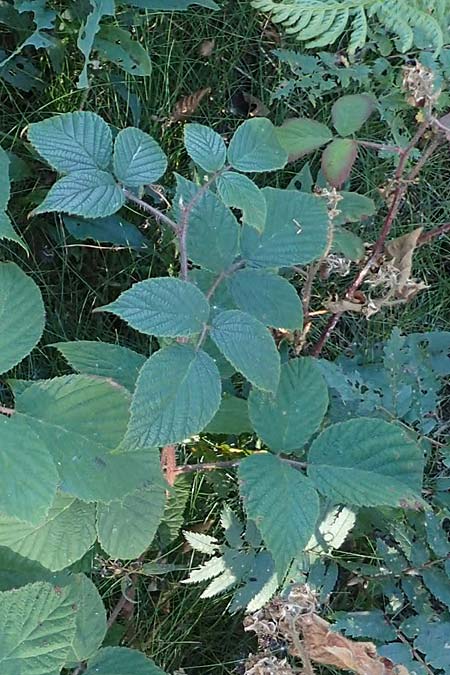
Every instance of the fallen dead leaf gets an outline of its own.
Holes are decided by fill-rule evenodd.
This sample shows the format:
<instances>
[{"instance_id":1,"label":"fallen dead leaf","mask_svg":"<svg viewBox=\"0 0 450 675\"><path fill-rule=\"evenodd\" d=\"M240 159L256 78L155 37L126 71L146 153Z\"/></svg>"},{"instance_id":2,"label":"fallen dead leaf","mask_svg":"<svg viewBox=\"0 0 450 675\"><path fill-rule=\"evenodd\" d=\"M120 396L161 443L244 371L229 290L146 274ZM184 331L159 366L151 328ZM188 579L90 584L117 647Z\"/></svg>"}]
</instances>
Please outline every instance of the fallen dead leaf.
<instances>
[{"instance_id":1,"label":"fallen dead leaf","mask_svg":"<svg viewBox=\"0 0 450 675\"><path fill-rule=\"evenodd\" d=\"M248 117L267 117L269 114L269 109L261 100L249 93L243 91L243 96L245 101L248 105Z\"/></svg>"},{"instance_id":2,"label":"fallen dead leaf","mask_svg":"<svg viewBox=\"0 0 450 675\"><path fill-rule=\"evenodd\" d=\"M398 273L396 283L393 289L395 297L406 300L410 299L419 291L427 286L421 282L417 282L411 278L412 272L413 255L418 243L418 241L423 231L422 226L400 237L390 241L385 246L385 252L388 257L392 259L391 264Z\"/></svg>"},{"instance_id":3,"label":"fallen dead leaf","mask_svg":"<svg viewBox=\"0 0 450 675\"><path fill-rule=\"evenodd\" d=\"M170 117L170 122L177 122L185 120L192 116L197 110L202 100L211 93L211 88L206 87L182 98L176 103Z\"/></svg>"}]
</instances>

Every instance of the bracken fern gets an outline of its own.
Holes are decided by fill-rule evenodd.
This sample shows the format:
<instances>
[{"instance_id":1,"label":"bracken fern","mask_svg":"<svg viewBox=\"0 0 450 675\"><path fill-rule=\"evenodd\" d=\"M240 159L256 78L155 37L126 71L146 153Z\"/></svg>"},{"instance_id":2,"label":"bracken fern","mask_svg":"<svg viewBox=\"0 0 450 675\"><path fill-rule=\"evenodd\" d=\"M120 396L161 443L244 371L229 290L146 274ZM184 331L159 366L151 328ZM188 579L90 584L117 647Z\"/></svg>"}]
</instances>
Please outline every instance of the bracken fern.
<instances>
[{"instance_id":1,"label":"bracken fern","mask_svg":"<svg viewBox=\"0 0 450 675\"><path fill-rule=\"evenodd\" d=\"M311 48L324 47L332 44L346 32L349 36L348 50L351 54L365 45L370 28L379 24L383 30L395 36L398 50L407 53L413 46L433 48L437 54L445 43L450 9L450 0L255 0L251 0L254 7L266 12L271 12L272 21L283 25L286 33L293 35L299 40L305 42L305 46Z\"/></svg>"}]
</instances>

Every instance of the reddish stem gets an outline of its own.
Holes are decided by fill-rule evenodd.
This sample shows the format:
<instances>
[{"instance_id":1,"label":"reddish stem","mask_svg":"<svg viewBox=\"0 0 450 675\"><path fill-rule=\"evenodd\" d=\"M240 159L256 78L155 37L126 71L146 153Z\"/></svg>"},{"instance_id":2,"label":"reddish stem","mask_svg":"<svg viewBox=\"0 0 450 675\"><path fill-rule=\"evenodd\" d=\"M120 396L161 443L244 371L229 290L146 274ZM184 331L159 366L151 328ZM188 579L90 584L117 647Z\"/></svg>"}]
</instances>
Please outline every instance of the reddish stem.
<instances>
[{"instance_id":1,"label":"reddish stem","mask_svg":"<svg viewBox=\"0 0 450 675\"><path fill-rule=\"evenodd\" d=\"M421 246L428 243L433 240L445 234L450 231L450 223L445 223L427 232L422 233L417 242L417 246Z\"/></svg>"}]
</instances>

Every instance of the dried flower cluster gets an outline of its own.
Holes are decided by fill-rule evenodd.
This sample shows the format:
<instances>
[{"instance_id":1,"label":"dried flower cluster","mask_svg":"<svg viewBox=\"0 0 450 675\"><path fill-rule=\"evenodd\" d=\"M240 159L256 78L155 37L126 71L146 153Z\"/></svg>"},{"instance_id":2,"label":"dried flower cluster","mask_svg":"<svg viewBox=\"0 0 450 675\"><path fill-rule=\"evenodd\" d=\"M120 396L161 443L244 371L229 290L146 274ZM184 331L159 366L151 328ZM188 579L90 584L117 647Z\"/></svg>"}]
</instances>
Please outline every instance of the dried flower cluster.
<instances>
[{"instance_id":1,"label":"dried flower cluster","mask_svg":"<svg viewBox=\"0 0 450 675\"><path fill-rule=\"evenodd\" d=\"M407 102L414 107L424 108L430 111L435 105L441 93L440 88L436 86L436 78L433 72L418 61L415 61L410 64L405 66L403 70L403 87L407 94Z\"/></svg>"}]
</instances>

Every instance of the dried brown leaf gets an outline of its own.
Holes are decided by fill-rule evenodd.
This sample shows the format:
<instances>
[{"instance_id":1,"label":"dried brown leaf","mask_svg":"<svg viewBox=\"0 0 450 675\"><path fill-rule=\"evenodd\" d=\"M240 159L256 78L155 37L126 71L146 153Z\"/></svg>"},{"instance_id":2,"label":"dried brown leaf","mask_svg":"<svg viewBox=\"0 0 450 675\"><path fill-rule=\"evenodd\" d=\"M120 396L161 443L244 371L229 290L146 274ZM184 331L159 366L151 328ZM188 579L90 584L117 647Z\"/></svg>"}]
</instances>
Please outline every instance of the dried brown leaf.
<instances>
[{"instance_id":1,"label":"dried brown leaf","mask_svg":"<svg viewBox=\"0 0 450 675\"><path fill-rule=\"evenodd\" d=\"M325 303L325 307L334 314L346 312L351 312L362 313L364 308L363 304L349 300L343 299L342 300L332 301Z\"/></svg>"},{"instance_id":2,"label":"dried brown leaf","mask_svg":"<svg viewBox=\"0 0 450 675\"><path fill-rule=\"evenodd\" d=\"M196 112L202 100L211 93L211 88L207 87L208 88L203 88L195 92L180 99L175 105L170 118L170 122L176 122L186 120Z\"/></svg>"},{"instance_id":3,"label":"dried brown leaf","mask_svg":"<svg viewBox=\"0 0 450 675\"><path fill-rule=\"evenodd\" d=\"M245 101L248 105L248 117L267 117L270 112L268 107L259 99L251 94L247 92L243 92L243 96Z\"/></svg>"},{"instance_id":4,"label":"dried brown leaf","mask_svg":"<svg viewBox=\"0 0 450 675\"><path fill-rule=\"evenodd\" d=\"M199 51L200 56L205 57L207 57L206 58L211 56L214 50L215 46L215 41L214 39L210 39L202 42L200 46Z\"/></svg>"},{"instance_id":5,"label":"dried brown leaf","mask_svg":"<svg viewBox=\"0 0 450 675\"><path fill-rule=\"evenodd\" d=\"M341 633L331 631L331 625L316 614L301 616L301 628L303 637L302 645L311 660L324 665L333 666L340 669L352 671L360 675L408 675L407 668L395 666L392 661L378 655L374 644L369 642L357 642L344 637Z\"/></svg>"},{"instance_id":6,"label":"dried brown leaf","mask_svg":"<svg viewBox=\"0 0 450 675\"><path fill-rule=\"evenodd\" d=\"M403 291L410 281L412 270L413 255L423 229L424 228L420 227L400 237L390 241L385 246L385 251L386 255L392 258L391 264L399 273L395 290L397 297L403 296Z\"/></svg>"}]
</instances>

